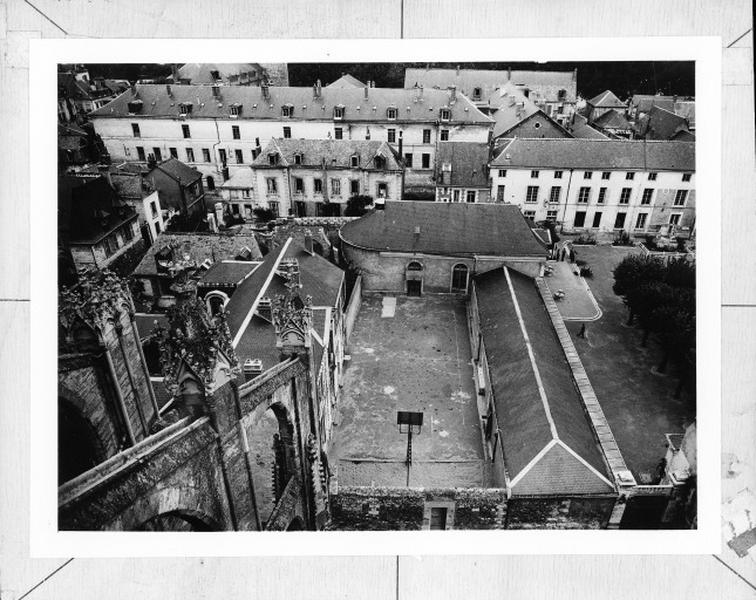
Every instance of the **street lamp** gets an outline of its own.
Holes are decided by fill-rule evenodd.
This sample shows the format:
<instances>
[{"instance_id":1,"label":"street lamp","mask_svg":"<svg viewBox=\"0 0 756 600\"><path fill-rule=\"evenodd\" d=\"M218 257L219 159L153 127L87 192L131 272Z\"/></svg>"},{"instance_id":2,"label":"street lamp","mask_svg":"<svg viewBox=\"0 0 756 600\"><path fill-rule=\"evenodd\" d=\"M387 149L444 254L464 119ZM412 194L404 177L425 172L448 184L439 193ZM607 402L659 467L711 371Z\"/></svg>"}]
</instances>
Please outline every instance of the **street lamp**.
<instances>
[{"instance_id":1,"label":"street lamp","mask_svg":"<svg viewBox=\"0 0 756 600\"><path fill-rule=\"evenodd\" d=\"M410 479L410 471L412 460L412 437L413 433L420 434L423 422L423 412L397 411L397 422L400 433L407 433L407 451L406 455L407 475L407 487L409 487Z\"/></svg>"}]
</instances>

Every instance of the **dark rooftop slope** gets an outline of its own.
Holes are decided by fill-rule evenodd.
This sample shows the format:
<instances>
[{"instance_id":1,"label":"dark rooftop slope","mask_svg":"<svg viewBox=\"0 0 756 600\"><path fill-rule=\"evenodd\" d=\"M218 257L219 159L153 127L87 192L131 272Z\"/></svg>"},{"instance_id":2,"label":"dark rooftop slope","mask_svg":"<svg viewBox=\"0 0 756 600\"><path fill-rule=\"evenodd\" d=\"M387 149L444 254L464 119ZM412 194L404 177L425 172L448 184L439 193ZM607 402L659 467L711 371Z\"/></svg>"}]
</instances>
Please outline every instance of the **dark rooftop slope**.
<instances>
[{"instance_id":1,"label":"dark rooftop slope","mask_svg":"<svg viewBox=\"0 0 756 600\"><path fill-rule=\"evenodd\" d=\"M384 210L375 211L342 227L340 237L346 243L355 247L378 251L413 252L451 256L464 256L483 255L515 258L520 257L544 257L546 253L544 246L537 240L517 206L502 204L434 203L409 201L387 201Z\"/></svg>"}]
</instances>

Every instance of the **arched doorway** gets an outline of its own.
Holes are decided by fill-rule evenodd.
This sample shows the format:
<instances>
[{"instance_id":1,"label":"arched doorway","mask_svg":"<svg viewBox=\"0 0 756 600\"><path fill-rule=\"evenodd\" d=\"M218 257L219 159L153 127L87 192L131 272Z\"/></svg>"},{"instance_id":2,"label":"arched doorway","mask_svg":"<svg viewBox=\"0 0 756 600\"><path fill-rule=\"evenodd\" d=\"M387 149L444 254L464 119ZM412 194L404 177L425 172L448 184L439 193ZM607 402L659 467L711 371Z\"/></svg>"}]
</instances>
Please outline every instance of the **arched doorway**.
<instances>
[{"instance_id":1,"label":"arched doorway","mask_svg":"<svg viewBox=\"0 0 756 600\"><path fill-rule=\"evenodd\" d=\"M463 264L455 264L452 270L451 289L452 293L467 293L469 272L468 267Z\"/></svg>"},{"instance_id":2,"label":"arched doorway","mask_svg":"<svg viewBox=\"0 0 756 600\"><path fill-rule=\"evenodd\" d=\"M422 296L423 273L424 269L422 264L417 261L412 261L407 265L405 274L406 278L406 292L408 296Z\"/></svg>"},{"instance_id":3,"label":"arched doorway","mask_svg":"<svg viewBox=\"0 0 756 600\"><path fill-rule=\"evenodd\" d=\"M63 398L59 398L58 405L58 472L59 484L65 483L99 464L105 458L103 448L94 426L79 410L75 405Z\"/></svg>"},{"instance_id":4,"label":"arched doorway","mask_svg":"<svg viewBox=\"0 0 756 600\"><path fill-rule=\"evenodd\" d=\"M208 518L203 516L198 513L190 511L175 510L159 514L142 523L136 530L141 531L163 532L166 531L197 531L202 532L221 530Z\"/></svg>"}]
</instances>

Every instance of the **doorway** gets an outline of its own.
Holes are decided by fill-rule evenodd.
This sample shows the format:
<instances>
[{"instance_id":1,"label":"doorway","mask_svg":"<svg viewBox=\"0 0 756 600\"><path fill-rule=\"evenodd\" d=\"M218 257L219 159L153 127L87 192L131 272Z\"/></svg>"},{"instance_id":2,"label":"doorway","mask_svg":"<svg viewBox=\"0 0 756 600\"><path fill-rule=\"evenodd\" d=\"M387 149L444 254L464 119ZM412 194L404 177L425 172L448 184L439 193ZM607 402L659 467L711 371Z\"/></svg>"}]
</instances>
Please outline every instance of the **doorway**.
<instances>
[{"instance_id":1,"label":"doorway","mask_svg":"<svg viewBox=\"0 0 756 600\"><path fill-rule=\"evenodd\" d=\"M420 297L422 293L422 280L407 280L407 295L409 296Z\"/></svg>"},{"instance_id":2,"label":"doorway","mask_svg":"<svg viewBox=\"0 0 756 600\"><path fill-rule=\"evenodd\" d=\"M451 289L452 293L466 293L468 285L468 267L463 264L458 264L453 267Z\"/></svg>"},{"instance_id":3,"label":"doorway","mask_svg":"<svg viewBox=\"0 0 756 600\"><path fill-rule=\"evenodd\" d=\"M446 530L447 514L448 511L446 507L432 507L430 511L430 530Z\"/></svg>"}]
</instances>

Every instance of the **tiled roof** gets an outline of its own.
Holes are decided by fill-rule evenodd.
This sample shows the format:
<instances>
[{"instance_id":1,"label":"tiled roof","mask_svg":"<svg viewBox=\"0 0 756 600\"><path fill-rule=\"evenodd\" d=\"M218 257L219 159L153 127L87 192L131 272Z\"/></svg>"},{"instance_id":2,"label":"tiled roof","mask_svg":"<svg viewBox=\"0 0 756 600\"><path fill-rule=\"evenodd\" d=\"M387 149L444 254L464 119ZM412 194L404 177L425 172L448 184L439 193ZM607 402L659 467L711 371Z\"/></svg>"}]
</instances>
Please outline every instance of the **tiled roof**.
<instances>
[{"instance_id":1,"label":"tiled roof","mask_svg":"<svg viewBox=\"0 0 756 600\"><path fill-rule=\"evenodd\" d=\"M409 201L386 201L384 210L376 210L361 218L344 225L339 234L344 242L357 247L380 251L423 253L450 256L464 256L481 255L511 257L544 257L546 252L544 248L536 239L518 207L506 204L440 203Z\"/></svg>"},{"instance_id":2,"label":"tiled roof","mask_svg":"<svg viewBox=\"0 0 756 600\"><path fill-rule=\"evenodd\" d=\"M183 185L188 185L202 178L201 172L189 166L175 158L171 157L157 165L153 170L160 170L179 183Z\"/></svg>"},{"instance_id":3,"label":"tiled roof","mask_svg":"<svg viewBox=\"0 0 756 600\"><path fill-rule=\"evenodd\" d=\"M364 88L366 84L360 81L354 77L350 74L346 73L339 78L325 87L332 88L340 88L351 87Z\"/></svg>"},{"instance_id":4,"label":"tiled roof","mask_svg":"<svg viewBox=\"0 0 756 600\"><path fill-rule=\"evenodd\" d=\"M589 105L598 108L625 108L626 106L612 91L607 90L587 101Z\"/></svg>"},{"instance_id":5,"label":"tiled roof","mask_svg":"<svg viewBox=\"0 0 756 600\"><path fill-rule=\"evenodd\" d=\"M695 171L695 144L690 142L598 139L552 139L518 138L505 145L491 163L492 167L566 168L585 169L606 169Z\"/></svg>"},{"instance_id":6,"label":"tiled roof","mask_svg":"<svg viewBox=\"0 0 756 600\"><path fill-rule=\"evenodd\" d=\"M473 187L483 187L488 188L490 184L488 176L487 164L489 159L489 145L485 143L469 142L450 142L439 142L438 146L436 164L436 185L441 185ZM451 165L451 176L448 184L443 178L445 164Z\"/></svg>"},{"instance_id":7,"label":"tiled roof","mask_svg":"<svg viewBox=\"0 0 756 600\"><path fill-rule=\"evenodd\" d=\"M179 79L186 80L195 85L203 84L207 85L222 81L227 83L230 76L239 76L243 73L247 73L251 80L258 79L261 72L261 65L249 63L186 63L178 69ZM216 80L211 73L217 71L221 81Z\"/></svg>"},{"instance_id":8,"label":"tiled roof","mask_svg":"<svg viewBox=\"0 0 756 600\"><path fill-rule=\"evenodd\" d=\"M592 125L604 129L631 130L631 126L627 119L621 113L614 109L611 109L602 114L592 122Z\"/></svg>"},{"instance_id":9,"label":"tiled roof","mask_svg":"<svg viewBox=\"0 0 756 600\"><path fill-rule=\"evenodd\" d=\"M236 234L232 231L219 233L161 233L142 259L133 274L142 276L157 275L157 269L155 258L156 253L167 246L173 247L175 252L181 255L187 254L199 265L209 258L213 263L226 259L235 259L244 247L248 247L251 251L253 260L262 258L255 236L251 234Z\"/></svg>"},{"instance_id":10,"label":"tiled roof","mask_svg":"<svg viewBox=\"0 0 756 600\"><path fill-rule=\"evenodd\" d=\"M426 89L436 87L444 90L453 85L464 94L471 98L475 88L481 88L481 101L486 102L495 89L509 81L514 85L540 89L548 101L558 101L557 93L559 89L564 89L566 93L563 101L575 102L577 93L574 71L505 70L422 68L406 68L404 88L411 88L417 85L423 85Z\"/></svg>"},{"instance_id":11,"label":"tiled roof","mask_svg":"<svg viewBox=\"0 0 756 600\"><path fill-rule=\"evenodd\" d=\"M293 139L273 138L251 165L255 167L278 168L289 166L298 166L322 168L324 163L331 168L351 168L351 157L358 154L360 168L368 169L375 168L374 158L380 153L386 160L386 170L401 170L402 166L397 155L390 145L383 141L361 140L341 140ZM269 154L274 152L279 154L280 160L279 164L271 166L269 162ZM295 163L296 154L301 154L301 166Z\"/></svg>"},{"instance_id":12,"label":"tiled roof","mask_svg":"<svg viewBox=\"0 0 756 600\"><path fill-rule=\"evenodd\" d=\"M570 133L576 138L587 139L608 139L608 137L604 134L590 125L585 117L577 112L574 112L572 118L572 122L569 128Z\"/></svg>"},{"instance_id":13,"label":"tiled roof","mask_svg":"<svg viewBox=\"0 0 756 600\"><path fill-rule=\"evenodd\" d=\"M141 175L129 173L120 173L116 171L110 173L110 180L114 188L121 198L140 199L150 194L154 191L150 182L144 179Z\"/></svg>"},{"instance_id":14,"label":"tiled roof","mask_svg":"<svg viewBox=\"0 0 756 600\"><path fill-rule=\"evenodd\" d=\"M612 492L610 476L573 379L573 375L551 321L533 279L505 267L475 277L481 331L487 357L504 455L513 493L579 493Z\"/></svg>"},{"instance_id":15,"label":"tiled roof","mask_svg":"<svg viewBox=\"0 0 756 600\"><path fill-rule=\"evenodd\" d=\"M128 90L100 109L90 113L90 117L117 117L134 118L129 113L129 102L140 99L142 106L139 117L179 118L179 103L192 103L192 110L184 117L187 121L216 118L231 119L231 104L243 106L237 119L270 120L282 120L282 106L290 106L293 111L291 120L334 121L334 107L344 106L344 122L364 122L387 121L387 109L391 107L398 109L396 122L436 122L439 118L439 110L445 107L451 110L451 123L488 124L492 121L477 109L474 104L460 94L451 106L449 92L440 90L425 90L421 99L417 90L388 88L369 88L367 99L362 88L321 88L321 97L315 98L311 87L269 87L267 98L260 86L223 86L218 89L219 97L213 96L213 86L193 85L171 85L170 97L165 85L146 84L137 86L137 96Z\"/></svg>"},{"instance_id":16,"label":"tiled roof","mask_svg":"<svg viewBox=\"0 0 756 600\"><path fill-rule=\"evenodd\" d=\"M118 195L104 177L89 179L65 176L58 179L58 213L59 227L62 237L70 243L89 244L95 243L122 225L137 218L135 210L122 202Z\"/></svg>"},{"instance_id":17,"label":"tiled roof","mask_svg":"<svg viewBox=\"0 0 756 600\"><path fill-rule=\"evenodd\" d=\"M235 286L242 282L245 278L259 266L260 262L238 261L232 261L224 260L213 264L208 270L203 273L199 280L199 284L206 287L219 286Z\"/></svg>"}]
</instances>

